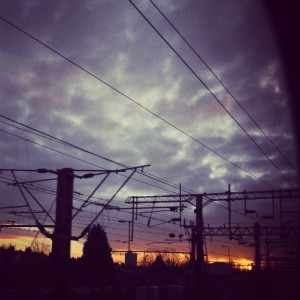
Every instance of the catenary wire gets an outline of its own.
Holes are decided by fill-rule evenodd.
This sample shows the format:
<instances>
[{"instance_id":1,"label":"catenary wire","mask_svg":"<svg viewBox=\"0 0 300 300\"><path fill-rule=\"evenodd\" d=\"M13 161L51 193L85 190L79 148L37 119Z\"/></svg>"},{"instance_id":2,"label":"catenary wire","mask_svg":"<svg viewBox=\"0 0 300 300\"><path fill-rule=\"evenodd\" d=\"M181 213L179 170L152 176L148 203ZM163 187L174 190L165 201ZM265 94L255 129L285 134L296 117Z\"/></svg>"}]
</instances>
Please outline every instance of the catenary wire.
<instances>
[{"instance_id":1,"label":"catenary wire","mask_svg":"<svg viewBox=\"0 0 300 300\"><path fill-rule=\"evenodd\" d=\"M153 0L149 0L152 4L163 17L176 32L188 46L192 51L213 75L224 89L238 105L249 118L253 123L265 137L274 147L282 157L292 169L296 172L297 172L294 167L291 163L276 144L273 141L265 132L257 122L250 114L245 108L225 85L222 81L212 69L208 64L194 48L180 32L175 26L166 16L159 7L155 4Z\"/></svg>"},{"instance_id":2,"label":"catenary wire","mask_svg":"<svg viewBox=\"0 0 300 300\"><path fill-rule=\"evenodd\" d=\"M67 142L54 136L41 131L29 126L11 119L2 115L0 115L0 117L8 120L33 131L33 132L25 130L26 131L33 134L37 134L34 132L38 132L38 136L55 141L62 144L84 152L91 155L98 157L102 159L118 165L124 167L129 167L129 166L121 163L114 160L109 159L100 155L82 148L73 144ZM178 189L178 185L177 185L159 177L155 175L149 173L145 171L139 171L139 170L136 172L152 179L160 182L171 187ZM9 126L19 129L24 131L24 129L7 123L6 122L2 122ZM185 188L182 188L183 191L188 192L192 192L192 191ZM13 134L11 133L5 131L6 133ZM23 137L17 136L21 139ZM94 164L88 163L92 166ZM95 165L94 166L98 167L100 166ZM169 190L164 189L168 192ZM31 141L31 142L35 143L36 142ZM40 145L38 146L42 146L44 145Z\"/></svg>"},{"instance_id":3,"label":"catenary wire","mask_svg":"<svg viewBox=\"0 0 300 300\"><path fill-rule=\"evenodd\" d=\"M104 168L92 163L69 154L63 152L52 148L41 144L31 140L12 133L2 129L0 129L0 131L11 135L32 143L36 145L47 149L58 153L72 158L83 162L96 167L99 168L104 169ZM171 185L173 184L166 182L164 182L165 180L150 174L142 174L145 172L137 172L145 176L161 182L167 185L173 186ZM143 183L144 184L158 188L165 191L171 192L173 192L165 188L160 187L144 181L134 178L132 178L132 180ZM126 177L126 175L118 174L119 175L125 177ZM172 187L176 187L175 185Z\"/></svg>"},{"instance_id":4,"label":"catenary wire","mask_svg":"<svg viewBox=\"0 0 300 300\"><path fill-rule=\"evenodd\" d=\"M161 38L170 48L177 56L183 63L209 92L217 102L240 128L249 138L255 145L258 149L267 159L278 171L287 182L292 186L294 186L293 185L290 180L281 170L278 166L267 154L261 147L247 131L238 121L232 114L218 98L212 91L208 86L197 74L192 68L184 59L175 49L164 37L159 31L150 21L136 5L130 0L128 0L132 5L140 14ZM183 131L177 127L175 128L183 133ZM174 127L173 123L168 125L170 125ZM197 139L192 138L195 140ZM230 162L229 160L226 161ZM212 151L212 149L209 150Z\"/></svg>"},{"instance_id":5,"label":"catenary wire","mask_svg":"<svg viewBox=\"0 0 300 300\"><path fill-rule=\"evenodd\" d=\"M261 181L267 185L272 186L271 184L265 181L247 170L239 165L233 162L224 156L213 149L192 136L186 132L159 115L144 106L118 89L114 87L110 84L106 82L102 79L89 71L88 70L59 52L53 48L46 44L27 32L0 15L0 19L7 23L29 37L50 50L78 68L110 88L128 100L132 102L144 110L148 112L165 123L200 145L210 151L224 160L238 168L253 177Z\"/></svg>"}]
</instances>

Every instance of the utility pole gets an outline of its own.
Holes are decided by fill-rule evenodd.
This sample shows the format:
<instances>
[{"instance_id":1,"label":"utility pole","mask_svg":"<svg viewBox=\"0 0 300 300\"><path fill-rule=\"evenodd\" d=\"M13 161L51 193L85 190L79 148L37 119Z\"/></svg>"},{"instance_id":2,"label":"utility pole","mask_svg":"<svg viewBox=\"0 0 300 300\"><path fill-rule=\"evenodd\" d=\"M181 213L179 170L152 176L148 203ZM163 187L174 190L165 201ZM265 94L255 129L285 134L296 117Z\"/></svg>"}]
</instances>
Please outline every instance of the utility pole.
<instances>
[{"instance_id":1,"label":"utility pole","mask_svg":"<svg viewBox=\"0 0 300 300\"><path fill-rule=\"evenodd\" d=\"M230 241L232 239L231 224L231 187L229 183L228 188L228 212L229 228L229 237Z\"/></svg>"},{"instance_id":2,"label":"utility pole","mask_svg":"<svg viewBox=\"0 0 300 300\"><path fill-rule=\"evenodd\" d=\"M195 228L194 223L191 227L191 248L190 259L192 263L193 267L195 264Z\"/></svg>"},{"instance_id":3,"label":"utility pole","mask_svg":"<svg viewBox=\"0 0 300 300\"><path fill-rule=\"evenodd\" d=\"M204 269L204 261L203 242L203 210L202 199L202 195L197 195L196 200L196 207L195 211L196 215L196 250L197 266L199 269L199 273L203 275Z\"/></svg>"},{"instance_id":4,"label":"utility pole","mask_svg":"<svg viewBox=\"0 0 300 300\"><path fill-rule=\"evenodd\" d=\"M196 207L195 211L196 215L195 241L196 247L196 265L195 263L196 268L194 285L194 292L193 299L205 298L206 297L204 272L204 256L203 245L204 247L203 238L203 199L202 195L197 195L196 198Z\"/></svg>"},{"instance_id":5,"label":"utility pole","mask_svg":"<svg viewBox=\"0 0 300 300\"><path fill-rule=\"evenodd\" d=\"M255 265L255 271L258 272L261 270L261 264L260 243L260 225L259 223L255 223L254 226L254 231L255 249L255 259L254 257Z\"/></svg>"},{"instance_id":6,"label":"utility pole","mask_svg":"<svg viewBox=\"0 0 300 300\"><path fill-rule=\"evenodd\" d=\"M54 232L52 239L52 252L54 263L54 293L59 297L63 298L67 291L69 274L68 276L68 267L70 256L71 241L72 219L73 183L74 185L74 173L73 169L65 168L63 169L57 170L57 188L56 211L56 222Z\"/></svg>"},{"instance_id":7,"label":"utility pole","mask_svg":"<svg viewBox=\"0 0 300 300\"><path fill-rule=\"evenodd\" d=\"M71 240L79 240L87 234L92 225L102 213L105 209L109 207L110 202L115 198L117 194L136 172L140 167L143 171L143 168L151 165L143 165L141 166L131 167L114 170L76 170L69 168L65 168L56 170L40 169L34 170L12 169L1 169L0 171L4 170L11 171L15 181L14 185L18 186L26 204L30 211L32 217L36 224L35 226L47 237L52 240L52 251L51 255L53 271L53 290L55 299L67 299L67 293L69 285L69 272L68 267L70 259ZM112 173L126 172L127 170L131 170L131 173L113 195L102 208L88 225L84 229L79 236L72 236L72 221L75 217L85 206L89 204L90 199L99 188ZM25 185L31 183L45 180L26 181L20 182L13 173L17 171L32 171L40 173L51 173L57 175L56 208L56 216L55 221L38 201ZM73 216L73 197L74 177L82 179L94 177L98 175L105 175L91 194L83 203ZM44 227L54 227L47 225L42 225L36 217L23 190L24 188L29 194L55 224L53 233L48 232ZM75 174L74 171L81 172L90 172L80 176ZM128 245L130 250L130 239ZM133 235L130 236L132 241ZM27 226L32 227L32 225Z\"/></svg>"},{"instance_id":8,"label":"utility pole","mask_svg":"<svg viewBox=\"0 0 300 300\"><path fill-rule=\"evenodd\" d=\"M128 223L128 252L131 252L130 243L131 240L132 242L131 235L131 225L132 221L123 220L119 220L120 223Z\"/></svg>"}]
</instances>

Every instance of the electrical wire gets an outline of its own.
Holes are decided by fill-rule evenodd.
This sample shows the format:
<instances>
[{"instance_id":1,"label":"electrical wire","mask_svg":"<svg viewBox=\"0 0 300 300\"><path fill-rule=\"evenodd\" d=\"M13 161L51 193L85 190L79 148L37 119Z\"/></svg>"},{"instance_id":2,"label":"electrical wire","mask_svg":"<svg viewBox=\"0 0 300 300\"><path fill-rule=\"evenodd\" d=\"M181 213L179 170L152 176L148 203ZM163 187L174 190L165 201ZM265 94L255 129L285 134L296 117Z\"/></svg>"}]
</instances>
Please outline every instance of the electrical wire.
<instances>
[{"instance_id":1,"label":"electrical wire","mask_svg":"<svg viewBox=\"0 0 300 300\"><path fill-rule=\"evenodd\" d=\"M88 164L93 166L104 170L104 168L100 166L79 158L56 149L49 147L29 139L23 137L12 133L2 129L0 129L3 132L32 143L36 145L47 149L55 152L69 157ZM136 172L140 174L165 184L169 186L175 187L176 186L171 183L169 183L169 182L154 175L144 173L146 172L144 171L138 171ZM163 190L169 192L173 192L169 190L147 182L134 178L132 178L132 180ZM117 174L120 176L126 177L128 176L121 174ZM115 164L121 165L120 163L115 162ZM97 156L99 155L95 154L93 154ZM125 167L125 165L122 165L123 166Z\"/></svg>"},{"instance_id":2,"label":"electrical wire","mask_svg":"<svg viewBox=\"0 0 300 300\"><path fill-rule=\"evenodd\" d=\"M36 134L35 132L39 133L37 135L64 145L81 151L86 153L97 157L110 162L126 168L131 167L129 166L121 163L114 160L112 160L80 147L65 141L54 136L46 133L24 124L11 119L2 115L0 115L0 117L8 120L33 131L33 132L29 131L7 123L2 121L1 122L18 129L21 130L26 131L32 134ZM155 175L149 173L145 171L141 171L137 170L137 173L141 174L154 180L162 183L166 185L174 188L179 189L177 185L159 177ZM83 160L80 161L82 161L95 166L103 169L103 168L96 165ZM38 145L39 146L43 147L43 145L42 145L30 140L25 140L31 142ZM185 192L192 192L192 191L185 188L181 188ZM13 135L15 135L11 133L0 129L0 130L9 134ZM80 160L80 159L77 158L69 155L69 156L78 160ZM16 135L15 136L19 138L24 139L24 138ZM54 151L56 151L51 148L48 149ZM173 192L172 191L164 189L165 190L171 192Z\"/></svg>"},{"instance_id":3,"label":"electrical wire","mask_svg":"<svg viewBox=\"0 0 300 300\"><path fill-rule=\"evenodd\" d=\"M44 188L43 185L36 185L30 184L30 188L38 191L50 193L51 195L55 195L57 193L53 190ZM249 215L245 215L244 211L240 211L237 209L231 208L231 211L235 213L239 214L251 220L257 221L257 218L254 217ZM228 210L228 206L215 202L209 203L214 206L219 207L227 211ZM78 197L79 196L74 196L73 198L74 200L84 202L85 200ZM127 207L118 203L119 211L122 211L122 208ZM97 197L91 197L91 199L101 200L104 201L108 201L105 199L101 199ZM74 193L78 194L84 198L85 198L89 195L87 195L80 193ZM91 205L98 205L100 204L96 203L90 202ZM158 221L162 221L164 223L168 223L168 221L164 221L160 219L158 219ZM149 217L140 214L141 217L144 217L148 219ZM163 216L161 213L155 212L156 215L160 215ZM186 211L185 214L189 214L187 213L193 214L190 212ZM131 213L131 212L126 211L126 213L132 214ZM9 179L6 177L1 177L7 179ZM13 181L13 178L9 180ZM5 175L7 174L2 174Z\"/></svg>"},{"instance_id":4,"label":"electrical wire","mask_svg":"<svg viewBox=\"0 0 300 300\"><path fill-rule=\"evenodd\" d=\"M109 84L108 86L111 88L112 88ZM107 85L104 81L103 83ZM164 121L164 119L160 119L163 121ZM173 126L176 130L177 128ZM88 75L92 75L92 76L94 75L90 74ZM117 91L118 93L118 90L114 90ZM94 77L97 79L95 76ZM168 124L171 125L173 124ZM52 50L51 48L50 50ZM57 54L58 54L58 53L57 52ZM69 60L69 62L70 62L70 61ZM78 66L77 65L77 67L78 67ZM83 70L84 70L84 69L83 68ZM98 78L98 80L99 80L99 79ZM100 80L101 82L101 79ZM114 89L114 88L113 87L113 89ZM123 96L124 96L124 95L123 94ZM149 112L150 112L150 111L149 110ZM152 112L151 111L151 113L152 113ZM183 133L183 132L182 131L182 133ZM210 149L209 148L209 150L210 150ZM215 152L215 154L216 154L216 153ZM238 167L238 166L237 165L237 167ZM247 173L248 173L248 172L247 171ZM250 175L251 175L251 174L250 173Z\"/></svg>"},{"instance_id":5,"label":"electrical wire","mask_svg":"<svg viewBox=\"0 0 300 300\"><path fill-rule=\"evenodd\" d=\"M267 185L272 186L272 185L263 180L227 158L210 147L203 143L175 125L170 122L156 113L147 108L127 95L103 80L99 77L89 71L64 55L57 51L53 48L46 44L27 32L22 29L5 18L0 15L0 19L13 27L48 49L61 57L66 60L73 65L86 73L102 83L110 88L128 100L132 102L141 108L168 125L181 133L192 140L221 158L246 173L250 175L250 176L259 180ZM133 5L135 4L130 1Z\"/></svg>"},{"instance_id":6,"label":"electrical wire","mask_svg":"<svg viewBox=\"0 0 300 300\"><path fill-rule=\"evenodd\" d=\"M136 232L141 234L142 236L143 237L137 236L136 237L135 242L132 244L138 244L140 248L140 243L145 244L145 242L153 242L153 240L151 239L144 239L145 233L152 235L151 234L156 238L157 241L157 236L162 236L163 239L164 234L163 232L169 233L170 231L169 229L163 228L156 228L155 227L154 232L147 230L148 231L142 230L137 230L136 228ZM119 234L114 232L114 230L116 230L125 232L128 230L127 229L116 227L110 225L108 228L110 229L107 232L109 236L117 236L121 237L125 239L126 235ZM74 222L74 227L78 227L76 225L80 224L83 225L87 223L82 223L77 220L77 221ZM182 245L178 245L179 242L177 242L176 247L176 249L184 249L186 248L182 248ZM120 218L111 216L113 222L114 219L115 221ZM141 228L145 224L140 222L139 227ZM131 213L126 210L124 213L129 214ZM119 224L117 223L111 222L114 224ZM25 217L30 218L29 216L25 216ZM233 244L232 240L230 243ZM154 213L159 215L159 214L154 212ZM122 211L122 208L119 210ZM147 218L146 215L145 218ZM181 241L184 242L184 240Z\"/></svg>"},{"instance_id":7,"label":"electrical wire","mask_svg":"<svg viewBox=\"0 0 300 300\"><path fill-rule=\"evenodd\" d=\"M204 86L217 102L225 111L238 126L249 138L255 145L258 149L267 159L279 172L284 179L292 186L293 186L289 178L285 176L285 175L278 166L267 154L261 147L253 138L242 125L232 114L218 98L212 91L208 86L197 74L192 68L184 59L175 49L164 37L159 31L142 12L131 0L128 0L132 5L140 14L146 21L154 30L160 37L170 48L177 56L183 63L192 73L203 86ZM177 127L176 128L176 129L182 132L184 132L182 130ZM236 166L236 165L227 159L225 160L229 162ZM196 140L196 139L185 133L187 135L194 140ZM210 148L209 150L216 154L215 151L214 151ZM224 160L224 157L219 154L217 155L221 156ZM172 124L168 124L171 125L174 127L176 127ZM207 146L204 147L208 148Z\"/></svg>"},{"instance_id":8,"label":"electrical wire","mask_svg":"<svg viewBox=\"0 0 300 300\"><path fill-rule=\"evenodd\" d=\"M232 93L225 85L222 81L212 69L208 64L187 40L174 25L159 8L154 2L153 0L149 0L152 4L168 23L182 39L191 50L213 75L224 89L238 105L249 118L253 123L265 137L273 146L287 163L297 174L297 171L287 158L279 148L272 140L264 131L259 125L255 119L250 114L245 108Z\"/></svg>"}]
</instances>

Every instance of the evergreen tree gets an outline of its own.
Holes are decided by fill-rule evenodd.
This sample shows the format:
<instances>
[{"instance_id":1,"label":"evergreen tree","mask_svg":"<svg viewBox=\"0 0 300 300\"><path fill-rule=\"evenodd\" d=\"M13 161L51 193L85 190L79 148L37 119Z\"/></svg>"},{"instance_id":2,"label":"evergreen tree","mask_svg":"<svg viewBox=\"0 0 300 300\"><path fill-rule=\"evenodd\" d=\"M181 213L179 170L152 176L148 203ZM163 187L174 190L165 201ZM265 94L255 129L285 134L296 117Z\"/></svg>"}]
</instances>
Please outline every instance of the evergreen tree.
<instances>
[{"instance_id":1,"label":"evergreen tree","mask_svg":"<svg viewBox=\"0 0 300 300\"><path fill-rule=\"evenodd\" d=\"M162 254L161 256L160 254L156 256L155 260L152 265L152 269L153 268L156 270L160 270L160 271L165 269L166 267L166 265L162 256Z\"/></svg>"},{"instance_id":2,"label":"evergreen tree","mask_svg":"<svg viewBox=\"0 0 300 300\"><path fill-rule=\"evenodd\" d=\"M84 244L83 250L83 254L82 259L86 262L92 263L98 266L106 267L112 266L113 262L111 255L112 250L108 242L107 238L106 233L100 224L94 224L88 232L87 239Z\"/></svg>"},{"instance_id":3,"label":"evergreen tree","mask_svg":"<svg viewBox=\"0 0 300 300\"><path fill-rule=\"evenodd\" d=\"M94 224L90 229L83 247L83 253L82 257L83 269L85 278L89 283L94 285L98 285L102 283L108 283L113 277L113 260L111 256L112 250L108 242L107 238L106 233L100 224Z\"/></svg>"}]
</instances>

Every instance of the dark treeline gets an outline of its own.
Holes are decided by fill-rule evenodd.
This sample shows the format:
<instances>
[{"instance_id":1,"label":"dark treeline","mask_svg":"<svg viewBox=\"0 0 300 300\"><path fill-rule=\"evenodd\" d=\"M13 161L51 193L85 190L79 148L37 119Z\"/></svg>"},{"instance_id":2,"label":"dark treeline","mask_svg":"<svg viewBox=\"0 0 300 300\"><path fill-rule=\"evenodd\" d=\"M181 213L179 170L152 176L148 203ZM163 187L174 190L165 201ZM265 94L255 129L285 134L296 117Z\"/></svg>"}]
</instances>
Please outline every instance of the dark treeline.
<instances>
[{"instance_id":1,"label":"dark treeline","mask_svg":"<svg viewBox=\"0 0 300 300\"><path fill-rule=\"evenodd\" d=\"M213 272L210 264L204 266L206 270L200 273L197 264L182 264L173 257L164 256L163 253L158 253L154 259L150 260L146 257L142 260L143 266L126 266L122 264L114 264L111 256L112 252L105 231L100 225L96 224L89 231L83 249L82 257L69 259L58 266L57 257L50 252L50 247L46 245L37 245L24 251L16 250L13 245L5 246L0 246L0 300L28 299L33 300L62 300L66 299L79 300L112 300L116 299L129 300L242 300L254 300L265 299L280 300L285 299L290 300L299 299L299 270L283 272L269 271L243 271L235 269L231 264L219 263L213 266L218 268ZM61 282L57 278L63 279L63 283L57 286L57 282Z\"/></svg>"},{"instance_id":2,"label":"dark treeline","mask_svg":"<svg viewBox=\"0 0 300 300\"><path fill-rule=\"evenodd\" d=\"M171 300L192 300L196 299L213 300L235 300L239 299L250 300L268 299L277 300L287 299L289 300L298 299L299 293L299 274L293 272L282 273L272 272L268 274L263 272L259 275L252 272L234 270L231 276L214 276L210 275L202 278L193 286L189 265L167 265L159 255L150 265L129 268L123 265L113 264L101 268L83 257L75 259L70 259L67 268L69 291L66 299L78 300L89 299L114 300L114 299L131 300L145 299L137 296L137 287L160 286L159 299L148 295L148 299ZM53 293L52 285L55 272L51 255L40 252L36 252L29 248L24 251L16 250L14 246L0 246L0 299L10 300L21 299L42 300L59 299ZM168 287L183 287L182 292L172 290Z\"/></svg>"},{"instance_id":3,"label":"dark treeline","mask_svg":"<svg viewBox=\"0 0 300 300\"><path fill-rule=\"evenodd\" d=\"M142 286L182 284L184 279L184 268L179 266L172 266L168 265L160 258L153 261L149 266L131 267L127 267L122 264L114 264L111 260L111 263L98 264L88 259L84 255L80 258L71 258L67 266L68 285L73 299L95 299L100 295L102 300L109 299L117 299L122 295L122 300L131 299L135 299L136 287ZM30 299L52 299L52 287L53 281L56 275L52 256L41 252L36 252L29 248L24 251L16 250L12 244L8 246L0 246L0 299L19 299L26 295L30 295Z\"/></svg>"}]
</instances>

